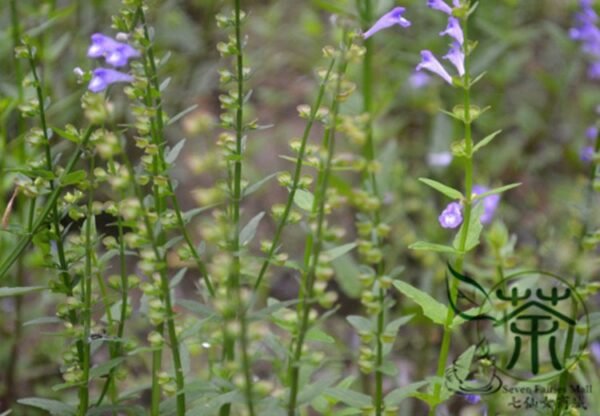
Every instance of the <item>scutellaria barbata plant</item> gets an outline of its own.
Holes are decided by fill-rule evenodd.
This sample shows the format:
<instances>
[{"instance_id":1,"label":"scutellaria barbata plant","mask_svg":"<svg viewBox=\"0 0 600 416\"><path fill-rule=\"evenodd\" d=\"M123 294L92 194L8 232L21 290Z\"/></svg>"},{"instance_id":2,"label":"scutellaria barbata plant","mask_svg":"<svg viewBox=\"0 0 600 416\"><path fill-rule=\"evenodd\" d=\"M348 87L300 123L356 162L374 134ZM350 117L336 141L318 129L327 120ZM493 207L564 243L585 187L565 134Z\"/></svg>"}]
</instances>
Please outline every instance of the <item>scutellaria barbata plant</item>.
<instances>
[{"instance_id":1,"label":"scutellaria barbata plant","mask_svg":"<svg viewBox=\"0 0 600 416\"><path fill-rule=\"evenodd\" d=\"M532 203L504 193L520 184L504 185L501 168L486 170L490 152L501 154L500 133L482 122L503 111L473 104L490 98L502 78L472 33L498 40L507 22L491 22L480 9L513 10L515 2L475 2L468 0L423 0L395 3L370 0L318 2L167 2L124 0L111 21L106 15L114 3L77 1L63 10L61 2L43 0L37 5L9 0L15 86L0 83L8 98L0 97L0 168L7 178L0 185L3 192L0 279L1 335L12 341L0 350L0 364L7 364L0 391L0 416L44 411L56 415L352 415L456 415L506 413L508 406L497 398L451 390L444 380L450 366L475 349L467 328L451 307L459 295L456 281L445 291L441 279L448 263L458 273L480 273L495 284L519 265L520 248L512 230L516 209ZM590 281L597 271L598 127L591 108L577 134L586 140L567 142L586 188L568 239L574 255L564 263L573 271L577 292L591 303L600 285ZM580 46L590 80L598 78L599 32L594 2L580 0L572 29L562 31ZM599 343L590 345L590 358L556 377L559 386L598 381ZM422 140L433 109L458 97L459 103L436 118L444 139L426 150ZM568 394L557 394L553 416L581 414ZM71 20L77 23L77 32L58 37L54 31ZM445 22L433 30L422 19L441 19ZM28 328L43 328L29 346ZM588 397L583 400L591 410L598 400ZM202 57L198 68L182 64ZM522 173L510 170L510 183ZM429 195L423 183L441 194ZM27 365L37 370L21 377ZM566 342L566 355L576 345Z\"/></svg>"}]
</instances>

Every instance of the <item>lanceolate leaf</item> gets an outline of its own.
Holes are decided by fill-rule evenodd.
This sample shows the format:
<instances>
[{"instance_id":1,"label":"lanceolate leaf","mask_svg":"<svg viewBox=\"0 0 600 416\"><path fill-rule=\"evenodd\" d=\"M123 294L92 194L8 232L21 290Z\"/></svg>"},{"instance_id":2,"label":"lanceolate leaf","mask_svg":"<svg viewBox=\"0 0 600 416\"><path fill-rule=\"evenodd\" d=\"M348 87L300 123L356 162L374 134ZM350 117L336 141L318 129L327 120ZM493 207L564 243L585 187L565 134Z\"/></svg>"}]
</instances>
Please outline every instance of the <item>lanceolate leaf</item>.
<instances>
[{"instance_id":1,"label":"lanceolate leaf","mask_svg":"<svg viewBox=\"0 0 600 416\"><path fill-rule=\"evenodd\" d=\"M434 180L429 179L425 178L419 178L419 180L429 186L438 191L450 198L455 200L459 200L463 198L463 196L461 192L448 186Z\"/></svg>"},{"instance_id":2,"label":"lanceolate leaf","mask_svg":"<svg viewBox=\"0 0 600 416\"><path fill-rule=\"evenodd\" d=\"M474 153L488 144L498 135L502 132L502 130L498 130L494 132L487 136L483 139L475 144L473 148L473 153Z\"/></svg>"},{"instance_id":3,"label":"lanceolate leaf","mask_svg":"<svg viewBox=\"0 0 600 416\"><path fill-rule=\"evenodd\" d=\"M442 325L445 325L447 313L447 307L435 299L425 292L405 282L397 280L392 284L401 292L406 296L418 304L422 308L424 315L435 323Z\"/></svg>"},{"instance_id":4,"label":"lanceolate leaf","mask_svg":"<svg viewBox=\"0 0 600 416\"><path fill-rule=\"evenodd\" d=\"M49 413L54 416L74 416L76 413L76 409L75 407L61 402L56 400L52 400L34 397L17 400L17 402L22 405L34 407L41 409Z\"/></svg>"},{"instance_id":5,"label":"lanceolate leaf","mask_svg":"<svg viewBox=\"0 0 600 416\"><path fill-rule=\"evenodd\" d=\"M261 212L251 219L245 227L241 231L239 237L241 245L245 245L249 243L254 237L256 233L257 228L265 213Z\"/></svg>"},{"instance_id":6,"label":"lanceolate leaf","mask_svg":"<svg viewBox=\"0 0 600 416\"><path fill-rule=\"evenodd\" d=\"M0 287L0 298L3 297L16 296L42 290L46 288L45 286L33 286L29 287Z\"/></svg>"},{"instance_id":7,"label":"lanceolate leaf","mask_svg":"<svg viewBox=\"0 0 600 416\"><path fill-rule=\"evenodd\" d=\"M438 252L453 253L457 253L456 249L450 246L442 245L420 241L414 243L409 246L409 249L416 250L431 251Z\"/></svg>"},{"instance_id":8,"label":"lanceolate leaf","mask_svg":"<svg viewBox=\"0 0 600 416\"><path fill-rule=\"evenodd\" d=\"M511 189L515 188L521 185L521 183L514 183L512 184L511 184L496 188L476 196L476 200L485 198L485 197L496 194L499 194Z\"/></svg>"}]
</instances>

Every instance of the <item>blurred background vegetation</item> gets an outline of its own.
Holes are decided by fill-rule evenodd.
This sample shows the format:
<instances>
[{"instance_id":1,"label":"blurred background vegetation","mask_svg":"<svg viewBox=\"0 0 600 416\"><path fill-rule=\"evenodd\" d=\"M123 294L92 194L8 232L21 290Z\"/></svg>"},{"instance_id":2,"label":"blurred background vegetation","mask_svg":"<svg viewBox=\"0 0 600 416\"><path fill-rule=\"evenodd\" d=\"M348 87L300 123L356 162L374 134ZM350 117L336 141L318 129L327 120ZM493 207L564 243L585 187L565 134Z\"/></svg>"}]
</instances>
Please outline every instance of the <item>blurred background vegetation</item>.
<instances>
[{"instance_id":1,"label":"blurred background vegetation","mask_svg":"<svg viewBox=\"0 0 600 416\"><path fill-rule=\"evenodd\" d=\"M585 58L567 35L577 3L569 0L481 0L469 37L480 41L473 55L473 73L488 72L473 90L474 104L492 107L475 126L477 139L501 128L503 132L493 145L478 153L475 182L490 186L522 181L522 186L505 194L496 217L496 230L505 226L517 238L516 248L509 258L514 266L537 266L568 277L578 269L589 279L597 274L599 263L592 255L575 264L589 169L579 158L587 127L596 121L600 90L585 78ZM409 83L421 49L430 49L439 56L446 52L446 40L437 35L445 26L444 16L427 8L424 0L403 0L411 29L392 28L375 36L376 112L375 135L383 168L381 174L385 195L384 214L393 228L387 259L391 267L404 266L403 278L445 302L444 276L445 258L439 254L410 252L406 246L417 240L447 243L452 234L438 225L437 217L447 202L417 181L417 177L429 177L461 188L460 159L445 167L428 164L428 155L449 150L452 141L460 138L461 127L437 110L451 108L460 101L459 93L435 78L421 88ZM334 41L332 19L355 19L354 0L244 0L243 7L249 13L246 52L254 73L250 83L254 91L249 102L250 113L269 128L250 134L245 178L251 183L290 166L280 155L289 155L289 141L300 135L304 125L295 107L310 101L315 92L317 66L323 64L321 48ZM162 70L161 79L172 78L164 93L165 109L171 116L193 105L198 106L166 131L172 143L186 136L187 147L174 172L185 209L211 202L210 187L218 177L215 147L219 132L218 69L222 66L215 46L224 36L214 20L215 13L232 8L223 0L155 0L149 13L159 57L172 54ZM47 115L52 126L80 125L80 97L85 86L78 84L73 68L94 65L85 55L92 32L114 35L109 23L120 2L112 0L17 0L22 30L37 40L44 86L52 102ZM0 412L19 397L32 395L50 397L68 394L50 387L61 382L59 366L64 341L46 326L25 326L16 354L13 348L15 299L2 299L0 309ZM0 163L4 168L17 166L17 97L9 0L0 5ZM431 375L441 331L419 318L404 328L395 348L399 371L396 382L401 384ZM331 330L338 334L347 357L352 357L351 345L357 345L343 316L358 312L358 282L352 258L348 256L337 264L342 309L330 320ZM244 205L244 216L250 218L285 198L285 190L271 181ZM24 321L52 314L55 297L48 292L24 298ZM273 297L294 298L297 284L288 270L278 269L269 280ZM470 258L467 270L484 278L493 277L494 255L482 244L476 258ZM27 284L44 284L46 276L34 251L27 256ZM14 176L3 170L0 185L2 210L13 192ZM354 239L352 208L348 207L334 221L347 229L346 241ZM288 253L300 253L302 240L292 228L285 238ZM360 94L355 94L343 110L356 115L361 109ZM335 181L341 189L357 182L351 175L340 174ZM397 312L418 312L418 308L408 300L397 304ZM399 3L382 0L377 2L377 16ZM274 222L264 221L259 232L263 238L272 235ZM339 152L350 159L357 148L345 142ZM132 388L141 373L133 363L130 372ZM355 67L350 77L360 84L360 68ZM126 107L118 93L113 103L124 111ZM211 217L195 222L198 234ZM193 289L194 280L189 275L183 287ZM458 340L454 346L460 352L466 347Z\"/></svg>"}]
</instances>

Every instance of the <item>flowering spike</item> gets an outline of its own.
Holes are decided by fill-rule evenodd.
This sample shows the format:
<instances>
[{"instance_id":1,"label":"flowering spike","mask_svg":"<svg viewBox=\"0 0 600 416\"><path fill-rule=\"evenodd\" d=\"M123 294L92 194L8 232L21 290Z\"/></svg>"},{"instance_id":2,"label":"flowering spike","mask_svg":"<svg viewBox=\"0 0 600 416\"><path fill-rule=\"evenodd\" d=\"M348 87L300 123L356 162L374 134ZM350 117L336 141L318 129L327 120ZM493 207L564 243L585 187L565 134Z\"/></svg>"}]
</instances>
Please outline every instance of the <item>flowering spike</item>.
<instances>
[{"instance_id":1,"label":"flowering spike","mask_svg":"<svg viewBox=\"0 0 600 416\"><path fill-rule=\"evenodd\" d=\"M363 38L366 39L379 31L395 25L399 25L405 28L411 25L410 21L406 20L402 15L405 11L405 7L396 7L381 17L367 32L363 33Z\"/></svg>"},{"instance_id":2,"label":"flowering spike","mask_svg":"<svg viewBox=\"0 0 600 416\"><path fill-rule=\"evenodd\" d=\"M116 70L105 68L98 68L93 71L93 75L88 86L88 88L91 92L96 93L103 91L110 85L116 83L128 83L133 82L134 78L130 75L125 73L120 72Z\"/></svg>"},{"instance_id":3,"label":"flowering spike","mask_svg":"<svg viewBox=\"0 0 600 416\"><path fill-rule=\"evenodd\" d=\"M448 205L440 215L438 219L440 224L444 228L457 228L461 224L463 220L460 203L456 202L453 202Z\"/></svg>"},{"instance_id":4,"label":"flowering spike","mask_svg":"<svg viewBox=\"0 0 600 416\"><path fill-rule=\"evenodd\" d=\"M448 21L448 25L444 31L440 32L440 35L444 36L445 35L449 36L453 38L462 46L464 42L464 35L458 19L454 17L449 17Z\"/></svg>"},{"instance_id":5,"label":"flowering spike","mask_svg":"<svg viewBox=\"0 0 600 416\"><path fill-rule=\"evenodd\" d=\"M598 128L595 126L591 126L586 129L586 138L590 140L596 140L596 139L598 136Z\"/></svg>"},{"instance_id":6,"label":"flowering spike","mask_svg":"<svg viewBox=\"0 0 600 416\"><path fill-rule=\"evenodd\" d=\"M441 11L449 15L453 14L452 13L452 8L446 4L443 0L428 0L427 2L427 6L432 9Z\"/></svg>"},{"instance_id":7,"label":"flowering spike","mask_svg":"<svg viewBox=\"0 0 600 416\"><path fill-rule=\"evenodd\" d=\"M451 47L448 53L442 58L450 61L454 65L458 72L461 77L464 75L465 71L464 64L465 56L460 45L456 42L454 42Z\"/></svg>"},{"instance_id":8,"label":"flowering spike","mask_svg":"<svg viewBox=\"0 0 600 416\"><path fill-rule=\"evenodd\" d=\"M448 83L452 85L452 78L433 54L430 50L422 50L421 53L421 62L417 65L416 70L419 71L424 69L436 74L442 78Z\"/></svg>"}]
</instances>

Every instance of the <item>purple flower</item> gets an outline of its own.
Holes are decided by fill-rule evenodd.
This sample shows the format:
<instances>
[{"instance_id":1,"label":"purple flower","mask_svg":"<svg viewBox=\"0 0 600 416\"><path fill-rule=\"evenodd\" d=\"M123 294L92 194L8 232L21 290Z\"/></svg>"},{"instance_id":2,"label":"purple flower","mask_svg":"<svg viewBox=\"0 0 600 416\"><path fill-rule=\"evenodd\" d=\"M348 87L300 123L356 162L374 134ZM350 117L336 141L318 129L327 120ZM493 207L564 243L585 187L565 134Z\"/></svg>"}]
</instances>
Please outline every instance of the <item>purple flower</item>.
<instances>
[{"instance_id":1,"label":"purple flower","mask_svg":"<svg viewBox=\"0 0 600 416\"><path fill-rule=\"evenodd\" d=\"M379 31L395 25L399 25L405 28L411 26L410 22L401 15L405 12L405 7L396 7L381 17L367 32L363 33L363 38L366 39Z\"/></svg>"},{"instance_id":2,"label":"purple flower","mask_svg":"<svg viewBox=\"0 0 600 416\"><path fill-rule=\"evenodd\" d=\"M477 403L481 402L481 397L480 395L472 394L467 394L463 396L467 402L471 404L477 404Z\"/></svg>"},{"instance_id":3,"label":"purple flower","mask_svg":"<svg viewBox=\"0 0 600 416\"><path fill-rule=\"evenodd\" d=\"M596 139L598 136L598 128L595 126L590 126L586 131L586 135L587 139L592 140L596 140Z\"/></svg>"},{"instance_id":4,"label":"purple flower","mask_svg":"<svg viewBox=\"0 0 600 416\"><path fill-rule=\"evenodd\" d=\"M432 152L427 155L427 161L428 165L438 167L445 167L449 165L452 161L453 157L452 153L448 152Z\"/></svg>"},{"instance_id":5,"label":"purple flower","mask_svg":"<svg viewBox=\"0 0 600 416\"><path fill-rule=\"evenodd\" d=\"M589 55L596 61L591 64L588 69L588 76L592 79L600 79L600 65L597 61L600 56L600 29L596 25L598 17L592 6L592 2L587 0L581 0L581 10L575 14L575 26L569 30L569 35L573 40L581 42L583 52Z\"/></svg>"},{"instance_id":6,"label":"purple flower","mask_svg":"<svg viewBox=\"0 0 600 416\"><path fill-rule=\"evenodd\" d=\"M118 42L111 38L100 33L96 33L91 35L91 44L86 55L90 58L99 58L104 56L118 44Z\"/></svg>"},{"instance_id":7,"label":"purple flower","mask_svg":"<svg viewBox=\"0 0 600 416\"><path fill-rule=\"evenodd\" d=\"M581 149L580 154L580 160L586 163L590 163L593 159L595 154L594 148L591 146L585 146Z\"/></svg>"},{"instance_id":8,"label":"purple flower","mask_svg":"<svg viewBox=\"0 0 600 416\"><path fill-rule=\"evenodd\" d=\"M446 4L443 0L428 0L427 2L427 6L432 9L441 11L449 15L453 14L452 13L452 8ZM456 0L454 2L454 4L456 4Z\"/></svg>"},{"instance_id":9,"label":"purple flower","mask_svg":"<svg viewBox=\"0 0 600 416\"><path fill-rule=\"evenodd\" d=\"M446 35L451 37L457 41L461 46L464 42L464 35L458 19L454 17L449 17L447 26L445 30L439 33L442 37Z\"/></svg>"},{"instance_id":10,"label":"purple flower","mask_svg":"<svg viewBox=\"0 0 600 416\"><path fill-rule=\"evenodd\" d=\"M594 80L596 79L600 79L600 61L596 61L596 62L591 63L588 68L587 74L589 78Z\"/></svg>"},{"instance_id":11,"label":"purple flower","mask_svg":"<svg viewBox=\"0 0 600 416\"><path fill-rule=\"evenodd\" d=\"M453 42L449 51L443 58L450 61L454 66L461 77L464 75L465 71L464 65L465 55L463 51L461 46L457 42Z\"/></svg>"},{"instance_id":12,"label":"purple flower","mask_svg":"<svg viewBox=\"0 0 600 416\"><path fill-rule=\"evenodd\" d=\"M121 67L127 65L129 59L140 57L140 53L136 49L131 46L127 44L121 44L112 50L106 55L106 62L113 66L117 67Z\"/></svg>"},{"instance_id":13,"label":"purple flower","mask_svg":"<svg viewBox=\"0 0 600 416\"><path fill-rule=\"evenodd\" d=\"M482 201L483 206L484 210L480 218L481 223L484 224L490 223L492 219L500 201L500 195L495 194L484 197ZM475 185L473 188L473 194L479 195L489 191L489 188L479 185Z\"/></svg>"},{"instance_id":14,"label":"purple flower","mask_svg":"<svg viewBox=\"0 0 600 416\"><path fill-rule=\"evenodd\" d=\"M421 62L417 65L416 70L419 71L423 69L427 70L441 77L448 83L452 86L452 78L433 54L430 50L422 50L421 53Z\"/></svg>"},{"instance_id":15,"label":"purple flower","mask_svg":"<svg viewBox=\"0 0 600 416\"><path fill-rule=\"evenodd\" d=\"M463 220L460 203L456 202L453 202L448 205L440 215L438 219L440 224L444 228L457 228L461 224Z\"/></svg>"},{"instance_id":16,"label":"purple flower","mask_svg":"<svg viewBox=\"0 0 600 416\"><path fill-rule=\"evenodd\" d=\"M91 44L86 55L91 58L96 58L105 57L107 63L116 67L121 67L127 65L129 59L140 57L140 52L128 44L119 42L108 36L98 33L96 33L91 36Z\"/></svg>"},{"instance_id":17,"label":"purple flower","mask_svg":"<svg viewBox=\"0 0 600 416\"><path fill-rule=\"evenodd\" d=\"M428 75L422 72L415 71L410 75L408 80L409 84L412 89L419 89L424 87L430 83L431 77Z\"/></svg>"},{"instance_id":18,"label":"purple flower","mask_svg":"<svg viewBox=\"0 0 600 416\"><path fill-rule=\"evenodd\" d=\"M593 358L598 365L600 365L600 341L594 341L590 346L590 352Z\"/></svg>"},{"instance_id":19,"label":"purple flower","mask_svg":"<svg viewBox=\"0 0 600 416\"><path fill-rule=\"evenodd\" d=\"M131 75L124 73L120 72L116 70L105 68L98 68L93 71L93 75L87 88L92 92L97 93L103 91L112 84L117 83L131 83L134 79Z\"/></svg>"}]
</instances>

